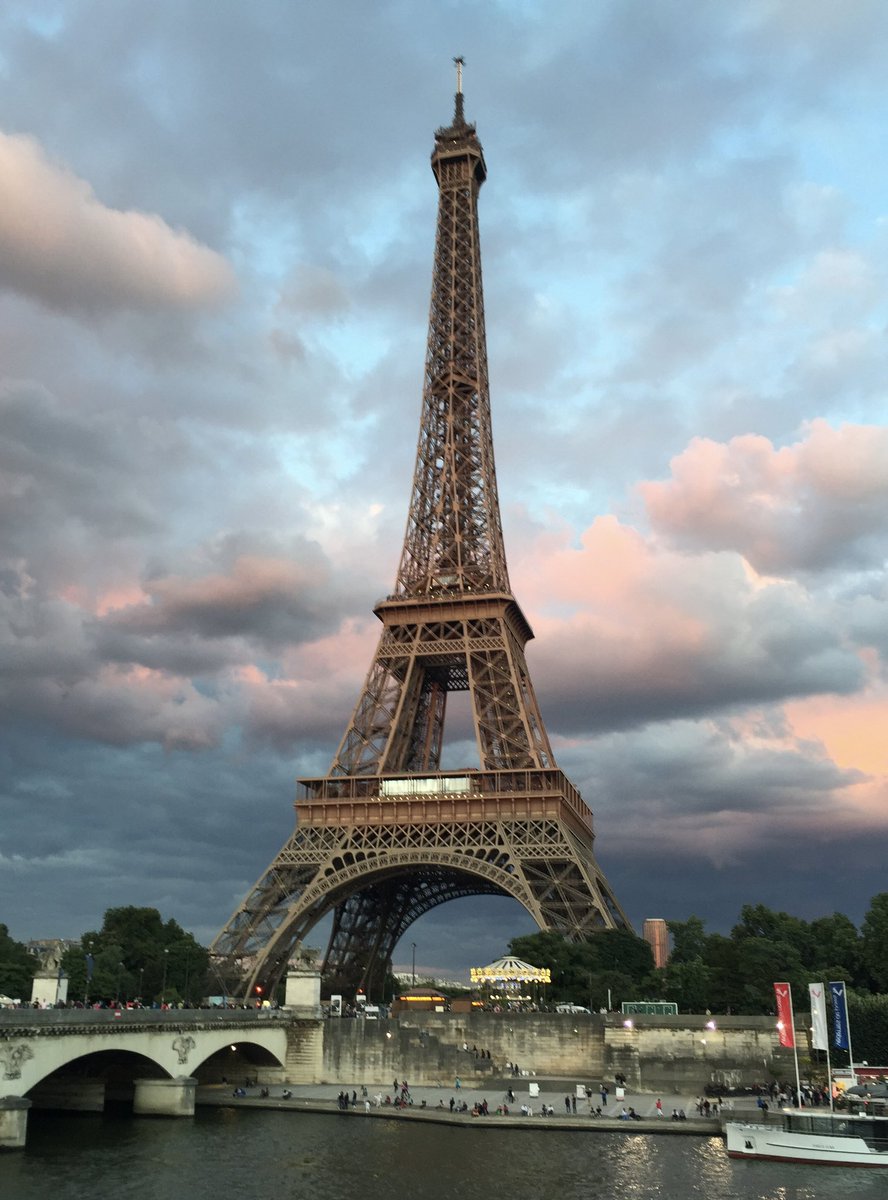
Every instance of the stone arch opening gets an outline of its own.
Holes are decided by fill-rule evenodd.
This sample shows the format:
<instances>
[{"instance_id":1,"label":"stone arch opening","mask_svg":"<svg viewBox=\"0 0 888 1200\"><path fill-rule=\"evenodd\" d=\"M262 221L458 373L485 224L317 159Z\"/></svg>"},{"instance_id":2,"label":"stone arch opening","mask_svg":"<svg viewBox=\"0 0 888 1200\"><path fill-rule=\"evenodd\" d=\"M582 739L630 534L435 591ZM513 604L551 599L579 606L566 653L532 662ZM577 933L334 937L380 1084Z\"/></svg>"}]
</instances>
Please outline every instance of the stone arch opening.
<instances>
[{"instance_id":1,"label":"stone arch opening","mask_svg":"<svg viewBox=\"0 0 888 1200\"><path fill-rule=\"evenodd\" d=\"M270 1051L257 1043L233 1039L193 1066L191 1073L197 1080L199 1086L215 1085L252 1086L256 1083L274 1083L284 1079L284 1064Z\"/></svg>"},{"instance_id":2,"label":"stone arch opening","mask_svg":"<svg viewBox=\"0 0 888 1200\"><path fill-rule=\"evenodd\" d=\"M136 1079L170 1079L169 1073L148 1055L120 1048L110 1048L106 1050L95 1051L73 1058L47 1074L26 1093L34 1111L66 1111L101 1112L110 1107L132 1109Z\"/></svg>"}]
</instances>

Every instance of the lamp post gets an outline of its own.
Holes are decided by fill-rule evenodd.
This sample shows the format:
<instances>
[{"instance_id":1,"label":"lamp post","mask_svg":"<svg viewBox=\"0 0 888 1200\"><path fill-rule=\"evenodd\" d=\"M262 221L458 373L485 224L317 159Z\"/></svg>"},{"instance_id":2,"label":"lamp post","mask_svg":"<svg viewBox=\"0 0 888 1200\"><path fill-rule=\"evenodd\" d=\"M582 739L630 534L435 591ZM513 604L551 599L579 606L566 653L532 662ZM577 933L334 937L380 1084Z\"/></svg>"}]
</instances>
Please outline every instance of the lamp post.
<instances>
[{"instance_id":1,"label":"lamp post","mask_svg":"<svg viewBox=\"0 0 888 1200\"><path fill-rule=\"evenodd\" d=\"M124 969L124 965L122 962L118 962L117 969L116 992L116 1001L118 1008L120 1005L121 976Z\"/></svg>"},{"instance_id":2,"label":"lamp post","mask_svg":"<svg viewBox=\"0 0 888 1200\"><path fill-rule=\"evenodd\" d=\"M163 954L163 972L161 994L161 1005L163 1006L165 1002L165 994L167 977L168 961L169 949L164 947Z\"/></svg>"},{"instance_id":3,"label":"lamp post","mask_svg":"<svg viewBox=\"0 0 888 1200\"><path fill-rule=\"evenodd\" d=\"M190 965L190 951L186 949L185 959L184 992L184 1002L187 1006L189 1002L188 997Z\"/></svg>"},{"instance_id":4,"label":"lamp post","mask_svg":"<svg viewBox=\"0 0 888 1200\"><path fill-rule=\"evenodd\" d=\"M412 944L412 983L414 987L416 983L415 957L416 959L416 944L414 941Z\"/></svg>"},{"instance_id":5,"label":"lamp post","mask_svg":"<svg viewBox=\"0 0 888 1200\"><path fill-rule=\"evenodd\" d=\"M139 1004L143 1006L143 999L144 991L143 987L144 967L141 967L139 971Z\"/></svg>"}]
</instances>

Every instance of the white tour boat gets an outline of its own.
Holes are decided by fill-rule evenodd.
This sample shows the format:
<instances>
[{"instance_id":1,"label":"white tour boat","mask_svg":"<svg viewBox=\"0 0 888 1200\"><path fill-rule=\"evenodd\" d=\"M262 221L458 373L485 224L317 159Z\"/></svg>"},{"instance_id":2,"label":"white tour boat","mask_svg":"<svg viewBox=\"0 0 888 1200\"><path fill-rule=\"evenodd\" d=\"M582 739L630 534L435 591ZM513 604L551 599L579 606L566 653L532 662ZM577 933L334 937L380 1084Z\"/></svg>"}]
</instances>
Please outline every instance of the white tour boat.
<instances>
[{"instance_id":1,"label":"white tour boat","mask_svg":"<svg viewBox=\"0 0 888 1200\"><path fill-rule=\"evenodd\" d=\"M825 1111L819 1112L808 1109L784 1111L782 1123L766 1124L745 1123L734 1121L726 1123L727 1152L730 1157L790 1162L827 1164L841 1166L888 1168L888 1117Z\"/></svg>"}]
</instances>

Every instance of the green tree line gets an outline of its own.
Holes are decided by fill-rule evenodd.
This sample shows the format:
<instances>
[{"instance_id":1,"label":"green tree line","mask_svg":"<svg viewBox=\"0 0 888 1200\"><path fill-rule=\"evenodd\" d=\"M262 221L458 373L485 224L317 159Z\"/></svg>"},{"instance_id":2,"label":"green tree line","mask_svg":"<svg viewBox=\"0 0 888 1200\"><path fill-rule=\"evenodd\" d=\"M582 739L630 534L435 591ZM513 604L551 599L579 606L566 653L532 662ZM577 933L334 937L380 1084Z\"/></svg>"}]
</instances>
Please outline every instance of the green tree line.
<instances>
[{"instance_id":1,"label":"green tree line","mask_svg":"<svg viewBox=\"0 0 888 1200\"><path fill-rule=\"evenodd\" d=\"M556 934L542 933L515 938L508 944L512 953L536 966L549 967L553 975L548 1002L571 1001L598 1009L607 1005L616 1008L625 1000L663 1000L675 1002L681 1011L759 1015L774 1012L773 981L790 981L798 1003L807 1002L807 984L814 981L845 980L853 1001L888 991L888 892L874 896L859 931L849 918L841 913L808 921L758 905L744 905L730 934L707 933L702 917L667 922L673 946L667 966L656 970L647 944L626 930L597 933L586 943L573 944Z\"/></svg>"},{"instance_id":2,"label":"green tree line","mask_svg":"<svg viewBox=\"0 0 888 1200\"><path fill-rule=\"evenodd\" d=\"M196 1005L208 994L208 951L173 919L164 920L157 909L126 906L107 910L101 928L83 933L78 946L68 949L62 957L62 971L68 977L68 1001L123 1001L139 1000L146 1005L163 1001ZM32 977L40 962L24 946L10 937L6 926L0 924L0 993L26 1001L30 998ZM92 959L92 974L88 979L88 954Z\"/></svg>"}]
</instances>

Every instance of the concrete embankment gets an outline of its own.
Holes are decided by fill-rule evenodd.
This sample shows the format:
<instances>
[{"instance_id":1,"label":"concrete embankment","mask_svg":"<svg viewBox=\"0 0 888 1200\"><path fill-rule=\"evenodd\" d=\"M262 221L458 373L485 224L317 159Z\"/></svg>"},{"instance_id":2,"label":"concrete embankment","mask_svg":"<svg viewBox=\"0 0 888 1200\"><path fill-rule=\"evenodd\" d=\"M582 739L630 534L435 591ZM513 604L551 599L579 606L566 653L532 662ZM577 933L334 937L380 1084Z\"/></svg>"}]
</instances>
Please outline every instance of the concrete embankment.
<instances>
[{"instance_id":1,"label":"concrete embankment","mask_svg":"<svg viewBox=\"0 0 888 1200\"><path fill-rule=\"evenodd\" d=\"M349 1078L358 1082L406 1077L413 1083L449 1087L459 1075L464 1084L483 1086L489 1078L498 1078L507 1063L518 1063L522 1077L556 1077L594 1085L623 1076L632 1092L691 1094L709 1084L726 1090L791 1076L792 1066L779 1044L772 1018L695 1015L657 1016L639 1015L626 1022L620 1014L494 1013L419 1012L388 1021L328 1020L310 1067L287 1061L288 1077L308 1082L310 1078L331 1082Z\"/></svg>"},{"instance_id":2,"label":"concrete embankment","mask_svg":"<svg viewBox=\"0 0 888 1200\"><path fill-rule=\"evenodd\" d=\"M368 1096L369 1110L360 1095L356 1106L341 1111L337 1104L337 1090L328 1086L291 1086L291 1098L283 1099L280 1087L271 1088L269 1096L261 1097L259 1088L248 1089L246 1096L234 1096L232 1087L222 1085L198 1087L196 1100L197 1106L267 1109L297 1113L313 1113L356 1119L367 1118L430 1123L479 1130L514 1129L553 1130L590 1133L653 1134L669 1136L722 1136L722 1128L719 1119L687 1119L681 1121L645 1116L638 1120L621 1119L615 1110L612 1116L591 1117L586 1102L578 1102L579 1111L568 1115L564 1107L564 1092L541 1095L533 1100L533 1116L520 1115L520 1098L507 1114L497 1113L495 1104L486 1117L472 1117L471 1112L461 1113L449 1111L449 1091L447 1098L437 1089L419 1089L414 1092L414 1105L401 1109L373 1103L374 1091ZM627 1099L626 1108L634 1107L637 1112L654 1104L653 1098L647 1096ZM687 1098L667 1097L662 1100L668 1112L687 1106ZM556 1115L542 1116L540 1110L543 1104L554 1107ZM485 1098L473 1095L471 1103ZM425 1098L427 1107L420 1106Z\"/></svg>"}]
</instances>

